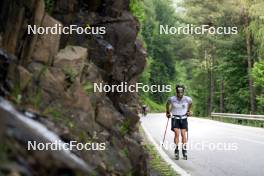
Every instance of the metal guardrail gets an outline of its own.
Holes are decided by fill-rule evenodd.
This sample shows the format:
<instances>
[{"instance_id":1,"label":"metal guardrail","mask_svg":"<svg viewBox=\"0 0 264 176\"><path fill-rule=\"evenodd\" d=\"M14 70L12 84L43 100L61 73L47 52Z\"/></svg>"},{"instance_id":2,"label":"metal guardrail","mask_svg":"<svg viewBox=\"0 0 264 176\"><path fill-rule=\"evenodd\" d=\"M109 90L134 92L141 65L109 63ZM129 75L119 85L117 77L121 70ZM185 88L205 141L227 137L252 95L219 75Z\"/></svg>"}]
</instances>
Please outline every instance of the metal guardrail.
<instances>
[{"instance_id":1,"label":"metal guardrail","mask_svg":"<svg viewBox=\"0 0 264 176\"><path fill-rule=\"evenodd\" d=\"M241 114L225 113L211 113L211 116L214 117L222 117L231 118L238 119L253 120L257 120L264 121L264 115L257 115Z\"/></svg>"}]
</instances>

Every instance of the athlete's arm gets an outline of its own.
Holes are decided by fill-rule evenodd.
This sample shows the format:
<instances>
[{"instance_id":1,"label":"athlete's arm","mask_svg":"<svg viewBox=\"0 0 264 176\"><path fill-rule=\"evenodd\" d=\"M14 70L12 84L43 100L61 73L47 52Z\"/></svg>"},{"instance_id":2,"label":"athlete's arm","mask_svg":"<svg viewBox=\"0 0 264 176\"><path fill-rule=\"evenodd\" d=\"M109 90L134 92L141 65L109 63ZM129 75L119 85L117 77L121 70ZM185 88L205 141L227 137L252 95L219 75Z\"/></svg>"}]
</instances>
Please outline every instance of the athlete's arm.
<instances>
[{"instance_id":1,"label":"athlete's arm","mask_svg":"<svg viewBox=\"0 0 264 176\"><path fill-rule=\"evenodd\" d=\"M169 119L170 117L170 111L171 105L169 99L166 104L166 115Z\"/></svg>"},{"instance_id":2,"label":"athlete's arm","mask_svg":"<svg viewBox=\"0 0 264 176\"><path fill-rule=\"evenodd\" d=\"M192 108L192 103L189 103L188 106L187 112L187 116L192 116L192 110L191 112Z\"/></svg>"}]
</instances>

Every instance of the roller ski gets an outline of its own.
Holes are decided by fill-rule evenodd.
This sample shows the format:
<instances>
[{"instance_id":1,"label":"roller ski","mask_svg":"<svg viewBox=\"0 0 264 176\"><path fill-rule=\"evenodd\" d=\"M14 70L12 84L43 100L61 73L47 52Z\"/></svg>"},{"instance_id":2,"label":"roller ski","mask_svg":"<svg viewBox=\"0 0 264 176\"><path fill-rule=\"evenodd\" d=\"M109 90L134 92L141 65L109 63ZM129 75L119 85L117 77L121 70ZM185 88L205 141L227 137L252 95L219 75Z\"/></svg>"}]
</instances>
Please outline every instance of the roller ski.
<instances>
[{"instance_id":1,"label":"roller ski","mask_svg":"<svg viewBox=\"0 0 264 176\"><path fill-rule=\"evenodd\" d=\"M179 151L177 147L174 152L175 154L175 160L179 160Z\"/></svg>"},{"instance_id":2,"label":"roller ski","mask_svg":"<svg viewBox=\"0 0 264 176\"><path fill-rule=\"evenodd\" d=\"M185 160L187 160L187 150L182 150L183 158Z\"/></svg>"}]
</instances>

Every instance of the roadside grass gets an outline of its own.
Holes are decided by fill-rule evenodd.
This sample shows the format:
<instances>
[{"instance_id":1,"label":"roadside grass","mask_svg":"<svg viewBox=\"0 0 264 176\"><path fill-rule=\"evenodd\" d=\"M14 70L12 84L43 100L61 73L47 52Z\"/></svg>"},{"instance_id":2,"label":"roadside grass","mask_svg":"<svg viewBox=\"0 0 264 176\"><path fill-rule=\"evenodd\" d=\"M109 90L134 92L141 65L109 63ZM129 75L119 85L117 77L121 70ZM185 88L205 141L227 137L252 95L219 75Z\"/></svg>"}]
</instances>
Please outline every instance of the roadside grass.
<instances>
[{"instance_id":1,"label":"roadside grass","mask_svg":"<svg viewBox=\"0 0 264 176\"><path fill-rule=\"evenodd\" d=\"M120 132L122 136L124 136L128 133L130 129L129 130L130 125L130 121L131 120L127 119L122 122L122 123L119 127L119 132Z\"/></svg>"},{"instance_id":2,"label":"roadside grass","mask_svg":"<svg viewBox=\"0 0 264 176\"><path fill-rule=\"evenodd\" d=\"M142 103L148 106L149 112L165 112L165 105L163 104L158 104L150 99L151 98L145 97L141 97L141 101L144 102Z\"/></svg>"},{"instance_id":3,"label":"roadside grass","mask_svg":"<svg viewBox=\"0 0 264 176\"><path fill-rule=\"evenodd\" d=\"M154 146L151 143L148 139L142 127L140 127L139 130L141 137L142 135L143 140L143 144L145 149L149 154L150 158L149 157L150 169L152 170L159 175L164 176L179 176L179 174L174 171L171 167L171 166L166 163L161 157L158 153Z\"/></svg>"}]
</instances>

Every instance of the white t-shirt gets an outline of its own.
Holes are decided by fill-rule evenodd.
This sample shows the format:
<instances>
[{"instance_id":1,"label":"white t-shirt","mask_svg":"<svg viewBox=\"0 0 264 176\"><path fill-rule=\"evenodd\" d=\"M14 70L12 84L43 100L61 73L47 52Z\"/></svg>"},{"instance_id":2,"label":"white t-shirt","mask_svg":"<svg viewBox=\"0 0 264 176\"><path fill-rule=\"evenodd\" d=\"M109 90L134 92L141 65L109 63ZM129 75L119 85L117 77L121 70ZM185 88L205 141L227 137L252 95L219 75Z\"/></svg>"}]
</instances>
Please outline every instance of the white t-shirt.
<instances>
[{"instance_id":1,"label":"white t-shirt","mask_svg":"<svg viewBox=\"0 0 264 176\"><path fill-rule=\"evenodd\" d=\"M171 111L172 115L178 115L182 116L186 114L188 110L188 105L192 103L192 99L191 98L187 96L183 96L180 100L175 96L173 96L169 98L168 101L171 105Z\"/></svg>"}]
</instances>

